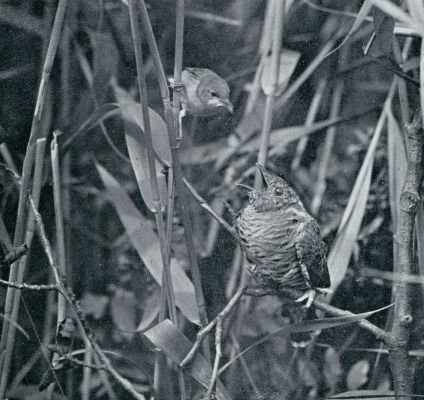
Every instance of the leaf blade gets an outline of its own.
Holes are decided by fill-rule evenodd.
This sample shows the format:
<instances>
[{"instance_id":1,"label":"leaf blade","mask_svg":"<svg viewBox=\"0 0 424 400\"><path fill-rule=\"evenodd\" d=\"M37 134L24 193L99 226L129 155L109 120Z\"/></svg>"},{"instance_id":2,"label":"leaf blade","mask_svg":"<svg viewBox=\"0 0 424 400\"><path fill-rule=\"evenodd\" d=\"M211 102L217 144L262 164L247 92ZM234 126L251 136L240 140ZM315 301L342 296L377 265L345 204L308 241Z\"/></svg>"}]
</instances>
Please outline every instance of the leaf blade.
<instances>
[{"instance_id":1,"label":"leaf blade","mask_svg":"<svg viewBox=\"0 0 424 400\"><path fill-rule=\"evenodd\" d=\"M161 262L159 242L157 237L149 223L143 216L136 207L125 191L113 176L106 171L99 163L95 165L105 187L108 195L113 204L124 227L131 240L134 247L153 277L160 286L162 283L162 271L163 267ZM196 305L194 288L193 284L182 269L176 260L172 258L171 263L171 271L175 295L176 305L189 320L195 324L200 325L199 313Z\"/></svg>"}]
</instances>

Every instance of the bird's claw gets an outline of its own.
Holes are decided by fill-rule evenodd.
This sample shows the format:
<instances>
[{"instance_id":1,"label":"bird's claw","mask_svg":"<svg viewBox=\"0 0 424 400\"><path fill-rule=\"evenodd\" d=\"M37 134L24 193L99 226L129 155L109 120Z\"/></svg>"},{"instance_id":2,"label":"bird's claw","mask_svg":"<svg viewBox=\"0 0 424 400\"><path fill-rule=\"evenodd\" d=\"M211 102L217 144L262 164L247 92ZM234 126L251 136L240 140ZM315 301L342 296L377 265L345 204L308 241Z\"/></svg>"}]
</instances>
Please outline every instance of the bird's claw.
<instances>
[{"instance_id":1,"label":"bird's claw","mask_svg":"<svg viewBox=\"0 0 424 400\"><path fill-rule=\"evenodd\" d=\"M298 303L302 302L307 299L306 305L305 306L306 308L310 308L314 299L316 295L316 291L312 289L309 289L304 295L294 301Z\"/></svg>"}]
</instances>

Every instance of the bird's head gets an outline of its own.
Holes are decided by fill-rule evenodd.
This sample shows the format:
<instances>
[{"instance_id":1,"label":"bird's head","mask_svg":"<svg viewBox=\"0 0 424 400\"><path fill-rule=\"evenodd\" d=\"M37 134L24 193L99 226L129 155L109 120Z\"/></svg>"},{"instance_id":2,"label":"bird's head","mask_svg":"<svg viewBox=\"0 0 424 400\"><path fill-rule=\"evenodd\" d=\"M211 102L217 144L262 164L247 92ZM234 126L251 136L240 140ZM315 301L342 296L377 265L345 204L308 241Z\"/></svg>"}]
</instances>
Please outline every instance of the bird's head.
<instances>
[{"instance_id":1,"label":"bird's head","mask_svg":"<svg viewBox=\"0 0 424 400\"><path fill-rule=\"evenodd\" d=\"M249 193L249 205L254 208L258 212L266 212L268 211L284 209L291 206L304 208L298 196L295 192L284 179L267 171L261 164L255 164L260 171L263 183L263 191L258 191L252 188Z\"/></svg>"},{"instance_id":2,"label":"bird's head","mask_svg":"<svg viewBox=\"0 0 424 400\"><path fill-rule=\"evenodd\" d=\"M212 71L206 69L200 80L197 90L198 95L201 100L208 108L215 109L222 107L228 110L232 115L233 111L233 106L229 99L230 94L230 90L228 85L226 81Z\"/></svg>"}]
</instances>

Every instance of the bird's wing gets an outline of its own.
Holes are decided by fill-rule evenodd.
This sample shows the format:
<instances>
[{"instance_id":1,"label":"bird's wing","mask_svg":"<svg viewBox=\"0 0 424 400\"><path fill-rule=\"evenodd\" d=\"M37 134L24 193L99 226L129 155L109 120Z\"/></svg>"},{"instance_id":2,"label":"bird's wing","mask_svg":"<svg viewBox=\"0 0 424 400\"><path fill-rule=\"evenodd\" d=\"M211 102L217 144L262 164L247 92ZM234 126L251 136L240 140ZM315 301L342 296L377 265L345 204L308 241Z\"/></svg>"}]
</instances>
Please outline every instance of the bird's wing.
<instances>
[{"instance_id":1,"label":"bird's wing","mask_svg":"<svg viewBox=\"0 0 424 400\"><path fill-rule=\"evenodd\" d=\"M203 68L185 68L185 72L186 71L192 75L192 77L198 80L202 80L201 79L206 73L210 71L210 70Z\"/></svg>"},{"instance_id":2,"label":"bird's wing","mask_svg":"<svg viewBox=\"0 0 424 400\"><path fill-rule=\"evenodd\" d=\"M321 238L319 227L316 221L312 217L299 226L298 234L295 239L296 254L301 267L302 272L308 284L313 288L328 288L331 284L326 258L327 247Z\"/></svg>"}]
</instances>

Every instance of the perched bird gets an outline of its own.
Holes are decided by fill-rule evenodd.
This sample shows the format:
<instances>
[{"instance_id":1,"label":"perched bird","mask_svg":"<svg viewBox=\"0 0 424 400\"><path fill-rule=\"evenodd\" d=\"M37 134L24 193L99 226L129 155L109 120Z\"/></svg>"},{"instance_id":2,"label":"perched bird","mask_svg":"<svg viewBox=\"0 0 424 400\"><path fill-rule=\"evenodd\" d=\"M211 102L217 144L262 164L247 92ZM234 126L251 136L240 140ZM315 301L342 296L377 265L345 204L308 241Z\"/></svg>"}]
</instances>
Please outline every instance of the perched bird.
<instances>
[{"instance_id":1,"label":"perched bird","mask_svg":"<svg viewBox=\"0 0 424 400\"><path fill-rule=\"evenodd\" d=\"M252 189L249 193L249 204L237 214L235 222L242 246L253 273L259 277L265 285L276 290L291 288L305 291L305 294L295 301L302 302L307 299L306 308L310 307L317 291L330 287L330 279L326 259L326 246L321 238L319 226L314 218L308 214L298 196L285 180L268 172L257 163L262 175L264 186L263 192Z\"/></svg>"},{"instance_id":2,"label":"perched bird","mask_svg":"<svg viewBox=\"0 0 424 400\"><path fill-rule=\"evenodd\" d=\"M186 68L182 73L182 83L183 87L182 94L182 110L187 114L197 116L211 116L217 114L221 108L226 108L232 115L233 111L233 106L229 99L230 91L227 82L211 70L204 68Z\"/></svg>"}]
</instances>

